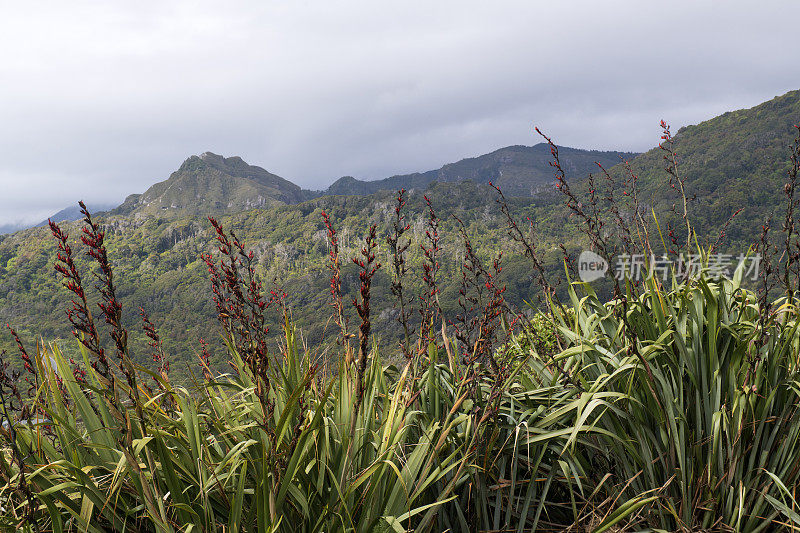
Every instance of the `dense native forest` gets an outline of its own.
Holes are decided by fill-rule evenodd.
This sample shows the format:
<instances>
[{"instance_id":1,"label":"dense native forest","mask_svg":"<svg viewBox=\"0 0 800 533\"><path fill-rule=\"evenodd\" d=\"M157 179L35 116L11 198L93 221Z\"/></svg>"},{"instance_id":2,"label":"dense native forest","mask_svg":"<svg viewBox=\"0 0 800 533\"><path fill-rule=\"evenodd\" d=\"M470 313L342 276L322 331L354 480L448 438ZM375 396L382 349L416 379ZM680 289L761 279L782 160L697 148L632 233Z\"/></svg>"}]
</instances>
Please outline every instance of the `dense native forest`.
<instances>
[{"instance_id":1,"label":"dense native forest","mask_svg":"<svg viewBox=\"0 0 800 533\"><path fill-rule=\"evenodd\" d=\"M677 531L788 531L800 526L794 490L800 480L800 323L797 304L800 263L796 180L800 165L800 90L749 109L732 112L674 133L662 122L657 147L642 155L562 149L542 133L543 144L509 148L424 173L365 182L343 177L327 191L307 191L260 168L209 153L191 157L170 178L108 212L4 236L0 242L0 314L10 325L3 334L0 525L34 531ZM611 263L622 253L681 259L693 254L704 267L690 275L623 277L580 283L575 260L584 249ZM725 278L709 267L717 253L759 255L761 269L752 279L736 268Z\"/></svg>"}]
</instances>

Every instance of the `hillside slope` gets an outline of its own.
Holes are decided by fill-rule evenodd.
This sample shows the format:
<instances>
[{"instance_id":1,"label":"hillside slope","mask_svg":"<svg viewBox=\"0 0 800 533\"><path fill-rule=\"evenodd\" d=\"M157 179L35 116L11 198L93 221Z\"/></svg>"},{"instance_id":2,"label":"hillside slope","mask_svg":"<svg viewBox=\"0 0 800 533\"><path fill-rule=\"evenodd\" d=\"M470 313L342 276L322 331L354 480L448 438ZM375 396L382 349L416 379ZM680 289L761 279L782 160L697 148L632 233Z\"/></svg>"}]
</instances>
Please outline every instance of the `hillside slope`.
<instances>
[{"instance_id":1,"label":"hillside slope","mask_svg":"<svg viewBox=\"0 0 800 533\"><path fill-rule=\"evenodd\" d=\"M219 217L226 228L235 230L247 248L252 249L267 289L274 281L288 293L293 316L309 341L331 340L330 305L327 237L320 218L323 210L330 214L337 228L343 256L342 284L348 303L356 296L359 286L356 266L348 259L359 252L369 223L379 224L379 259L385 266L378 273L373 289L373 331L391 347L396 346L397 327L389 285L386 237L393 212L394 193L385 192L367 196L327 196L295 205L278 205ZM221 348L205 263L200 258L201 252L216 253L212 228L203 216L174 217L105 215L99 219L106 230L106 241L123 307L125 327L129 328L132 351L139 363L149 364L148 349L137 310L143 306L158 326L176 372L181 373L194 361L200 337ZM456 312L460 263L463 253L453 214L464 221L476 251L487 261L502 250L508 254L503 263L503 279L510 283L509 298L519 305L535 296L536 287L528 262L515 254L490 188L469 182L457 184L437 184L409 195L409 292L419 288L421 252L427 215L422 192L430 196L441 219L442 306L451 314ZM0 322L13 324L30 344L36 334L48 339L64 339L64 348L74 347L64 312L70 301L52 267L56 251L48 228L34 228L0 238ZM576 236L578 232L565 215L551 219L553 195L547 200L513 199L512 208L517 217L535 217L543 234L556 236L564 230ZM543 236L539 241L544 249L553 250L548 263L553 271L561 269L556 239ZM14 346L9 333L0 327L0 347L14 353ZM82 273L90 268L79 240L74 245ZM70 221L63 226L74 240L80 233L80 223ZM279 331L276 311L271 310L272 331ZM218 367L224 370L226 362L217 360ZM353 324L357 319L348 305Z\"/></svg>"},{"instance_id":2,"label":"hillside slope","mask_svg":"<svg viewBox=\"0 0 800 533\"><path fill-rule=\"evenodd\" d=\"M727 234L729 238L744 245L754 242L757 238L763 221L769 216L782 217L785 201L783 189L789 167L790 146L797 132L793 126L800 123L800 90L789 92L749 109L732 111L698 124L682 128L674 137L679 173L686 177L687 194L690 198L690 214L693 222L699 231L713 238L724 223L741 207L743 211L731 222ZM631 160L631 167L638 176L646 196L658 212L668 212L676 200L675 192L664 186L664 152L657 147ZM622 169L614 169L618 175L622 175Z\"/></svg>"}]
</instances>

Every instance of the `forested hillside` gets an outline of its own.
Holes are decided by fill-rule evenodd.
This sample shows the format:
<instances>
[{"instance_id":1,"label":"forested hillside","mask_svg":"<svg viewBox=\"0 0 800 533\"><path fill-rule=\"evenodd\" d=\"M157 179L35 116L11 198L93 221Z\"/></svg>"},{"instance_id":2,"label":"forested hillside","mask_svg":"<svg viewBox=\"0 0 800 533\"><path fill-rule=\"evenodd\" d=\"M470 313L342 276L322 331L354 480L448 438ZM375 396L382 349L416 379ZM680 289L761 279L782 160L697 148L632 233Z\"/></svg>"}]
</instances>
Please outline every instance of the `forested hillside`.
<instances>
[{"instance_id":1,"label":"forested hillside","mask_svg":"<svg viewBox=\"0 0 800 533\"><path fill-rule=\"evenodd\" d=\"M288 303L303 334L316 345L330 337L327 259L328 243L321 217L323 209L331 215L346 257L357 255L369 224L378 224L379 258L388 267L387 236L397 194L386 190L359 196L328 195L304 201L300 187L238 159L206 154L188 159L170 179L100 218L107 233L107 245L115 268L126 324L131 331L133 352L141 362L147 362L146 340L139 327L138 309L143 306L164 334L165 347L178 371L194 358L201 336L219 349L206 269L199 254L214 251L212 230L205 215L221 216L222 225L235 231L254 253L266 286L273 284L288 295ZM701 242L712 242L735 211L743 210L729 225L723 248L739 254L758 239L763 218L783 211L783 187L794 123L800 122L800 91L795 91L748 110L732 112L678 132L674 140L679 172L685 181L691 214ZM508 285L507 298L520 308L535 300L538 286L531 265L521 255L521 249L509 238L505 219L496 203L497 195L489 186L471 181L452 183L455 176L489 182L492 168L485 156L443 168L430 183L406 177L389 178L390 185L409 188L410 270L418 271L428 214L422 195L428 195L440 221L442 250L441 304L446 314L456 313L463 247L454 216L463 221L478 255L487 262L502 252L502 281ZM47 228L36 228L0 237L0 320L15 325L30 343L39 334L46 340L71 338L63 316L69 300L52 268L56 248ZM536 196L509 198L511 214L532 230L538 249L545 254L547 274L557 279L564 272L561 245L572 257L588 244L579 228L580 221L565 205L564 197L554 189L552 170L549 179L542 169ZM678 190L668 185L663 150L656 148L630 161L641 191L640 210L651 219L653 207L665 232L668 224L680 232L680 211ZM374 293L374 333L391 348L397 339L396 312L388 295L390 281L387 267L378 271ZM575 191L587 191L590 183L576 171L587 170L591 152L582 152L578 163L570 149L559 149L563 164ZM512 160L502 159L517 148L508 148L490 157L505 170L498 183L511 196L516 192ZM355 265L346 260L342 287L352 300L358 287ZM618 187L628 173L619 165L609 171ZM609 184L597 169L594 184L600 192ZM521 151L545 161L542 148L535 147ZM68 222L65 227L76 241L80 225ZM0 347L12 348L12 338L3 330ZM252 206L252 194L264 201ZM609 154L604 152L602 164L609 165Z\"/></svg>"},{"instance_id":2,"label":"forested hillside","mask_svg":"<svg viewBox=\"0 0 800 533\"><path fill-rule=\"evenodd\" d=\"M193 360L200 336L220 348L212 332L216 330L206 266L200 258L202 252L214 252L213 231L208 221L201 217L165 218L112 215L101 218L107 233L107 242L134 347L134 354L147 354L145 336L140 333L138 309L143 306L163 333L166 350L178 361ZM221 223L238 234L247 248L253 250L267 288L274 282L286 293L295 319L307 338L317 344L325 335L329 313L327 240L321 216L323 209L330 214L341 239L342 253L349 258L360 250L367 227L372 223L379 224L380 261L388 267L386 238L396 196L389 192L366 196L327 196L297 205L256 209L220 218ZM478 253L487 261L501 251L505 252L503 276L510 286L509 298L521 306L535 295L536 285L527 263L515 253L490 187L471 184L435 184L426 190L441 221L442 304L446 311L454 312L458 293L458 269L464 253L453 214L464 222ZM13 323L33 342L33 331L26 331L29 324L37 324L36 333L51 339L69 339L64 317L69 298L52 269L56 246L47 228L35 228L8 236L0 242L0 321ZM566 216L553 206L559 199L552 192L544 199L511 199L511 206L516 216L536 218L541 247L552 250L550 268L557 273L561 259L557 246L568 234L579 235ZM374 287L375 330L379 337L396 340L395 313L390 304L388 270L380 269ZM409 193L410 269L417 273L427 220L423 191ZM357 268L347 259L343 273L343 289L352 300L358 288ZM79 250L79 222L64 225ZM2 331L3 347L11 348L11 337Z\"/></svg>"},{"instance_id":3,"label":"forested hillside","mask_svg":"<svg viewBox=\"0 0 800 533\"><path fill-rule=\"evenodd\" d=\"M713 240L721 227L737 211L742 210L730 223L727 230L727 236L730 242L746 246L757 239L763 223L768 217L781 217L785 206L784 184L790 165L790 146L796 133L794 126L800 123L800 89L775 98L750 109L732 111L699 124L680 129L675 136L674 150L678 155L677 161L680 174L685 177L693 225L701 235ZM631 160L631 168L637 175L645 197L660 212L670 211L675 201L674 191L665 186L665 151L655 148ZM623 168L617 167L615 175L624 175Z\"/></svg>"}]
</instances>

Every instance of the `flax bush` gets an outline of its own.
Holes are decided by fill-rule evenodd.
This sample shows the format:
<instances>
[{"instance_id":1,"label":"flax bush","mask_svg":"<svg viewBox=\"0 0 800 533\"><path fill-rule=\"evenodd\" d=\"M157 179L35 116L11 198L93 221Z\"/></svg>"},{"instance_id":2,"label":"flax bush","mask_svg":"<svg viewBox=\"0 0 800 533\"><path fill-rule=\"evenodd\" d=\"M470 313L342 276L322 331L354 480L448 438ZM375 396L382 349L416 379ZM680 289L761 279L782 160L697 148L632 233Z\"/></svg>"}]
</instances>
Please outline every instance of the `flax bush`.
<instances>
[{"instance_id":1,"label":"flax bush","mask_svg":"<svg viewBox=\"0 0 800 533\"><path fill-rule=\"evenodd\" d=\"M482 377L473 385L455 376L461 371L440 360L434 346L415 380L409 368L382 367L378 356L372 358L366 376L363 408L351 434L352 374L344 365L336 376L317 376L308 353L299 351L293 326L286 324L283 357L274 375L268 403L275 407L267 417L252 376L236 350L230 350L235 369L195 388L175 386L154 373L161 386L151 394L142 388L138 406L123 401L123 413L116 413L85 350L87 376L79 381L55 345L34 355L40 382L31 409L42 414L46 422L16 425L16 446L24 456L26 486L33 496L32 504L22 495L18 464L6 459L2 464L4 485L0 491L3 527L45 531L374 531L490 529L496 525L529 527L538 521L571 520L572 512L560 499L568 494L569 481L585 474L569 457L560 457L568 435L563 430L580 406L573 393L554 387L537 387L526 376L509 376L501 386ZM118 395L128 396L127 383L117 380ZM138 369L143 381L148 372Z\"/></svg>"},{"instance_id":2,"label":"flax bush","mask_svg":"<svg viewBox=\"0 0 800 533\"><path fill-rule=\"evenodd\" d=\"M771 531L780 528L779 510L789 512L786 487L796 487L800 473L800 423L799 326L796 302L782 298L772 303L741 287L741 268L731 280L706 278L679 283L666 290L651 277L639 295L629 289L625 297L603 304L588 284L578 284L571 292L574 316L562 320L559 329L568 346L552 360L574 372L573 379L587 390L583 413L604 411L596 420L593 446L577 452L595 465L591 483L600 486L597 493L614 502L605 515L615 512L632 527L664 530Z\"/></svg>"}]
</instances>

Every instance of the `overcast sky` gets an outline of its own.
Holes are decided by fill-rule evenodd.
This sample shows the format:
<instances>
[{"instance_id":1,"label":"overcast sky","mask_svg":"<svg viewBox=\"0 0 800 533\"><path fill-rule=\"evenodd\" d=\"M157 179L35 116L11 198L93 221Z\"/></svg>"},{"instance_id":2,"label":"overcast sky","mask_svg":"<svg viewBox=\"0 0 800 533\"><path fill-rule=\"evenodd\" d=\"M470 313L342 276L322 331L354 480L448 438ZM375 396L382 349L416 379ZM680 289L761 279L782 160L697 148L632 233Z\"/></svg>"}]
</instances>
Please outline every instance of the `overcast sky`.
<instances>
[{"instance_id":1,"label":"overcast sky","mask_svg":"<svg viewBox=\"0 0 800 533\"><path fill-rule=\"evenodd\" d=\"M669 2L412 1L150 2L0 2L0 222L37 221L78 200L117 202L164 179L188 156L206 151L238 156L308 188L322 188L344 174L369 179L431 168L513 144L535 144L534 124L550 134L558 144L583 148L643 151L657 144L659 118L669 120L676 130L729 110L752 106L800 86L800 62L797 38L800 2L673 1Z\"/></svg>"}]
</instances>

